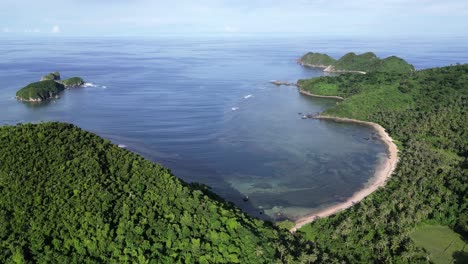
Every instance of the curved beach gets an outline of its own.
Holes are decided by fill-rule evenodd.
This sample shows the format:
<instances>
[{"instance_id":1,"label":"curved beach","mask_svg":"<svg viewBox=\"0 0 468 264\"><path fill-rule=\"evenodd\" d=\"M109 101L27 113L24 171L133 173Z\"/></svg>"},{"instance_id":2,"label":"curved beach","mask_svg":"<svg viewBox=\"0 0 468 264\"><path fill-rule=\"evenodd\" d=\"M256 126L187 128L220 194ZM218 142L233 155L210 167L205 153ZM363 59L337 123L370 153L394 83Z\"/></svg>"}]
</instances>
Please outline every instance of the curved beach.
<instances>
[{"instance_id":1,"label":"curved beach","mask_svg":"<svg viewBox=\"0 0 468 264\"><path fill-rule=\"evenodd\" d=\"M340 122L356 123L370 126L374 128L383 142L387 146L388 158L380 164L379 164L373 177L369 185L353 194L354 195L344 202L337 204L319 211L312 215L306 216L295 221L295 226L289 230L293 232L305 225L312 222L317 219L329 216L335 214L348 208L359 202L385 184L387 179L390 177L396 167L398 160L397 154L398 150L391 137L388 135L383 127L376 123L369 122L352 119L327 116L319 116L315 119L330 120Z\"/></svg>"}]
</instances>

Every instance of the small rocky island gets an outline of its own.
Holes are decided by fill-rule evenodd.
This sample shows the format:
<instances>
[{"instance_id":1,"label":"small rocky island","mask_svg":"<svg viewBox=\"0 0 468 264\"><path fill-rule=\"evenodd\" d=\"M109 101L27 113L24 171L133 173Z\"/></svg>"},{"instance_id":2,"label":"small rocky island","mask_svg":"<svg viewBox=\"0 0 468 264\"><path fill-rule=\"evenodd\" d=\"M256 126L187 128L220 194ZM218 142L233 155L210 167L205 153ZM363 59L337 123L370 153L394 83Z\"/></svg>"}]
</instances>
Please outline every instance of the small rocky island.
<instances>
[{"instance_id":1,"label":"small rocky island","mask_svg":"<svg viewBox=\"0 0 468 264\"><path fill-rule=\"evenodd\" d=\"M371 72L387 72L406 73L415 71L415 67L404 60L395 56L391 56L383 59L379 58L372 52L368 52L358 55L352 52L346 54L338 60L335 59L326 54L309 52L296 61L303 66L318 68L323 68L325 72L338 73L358 73L365 74Z\"/></svg>"},{"instance_id":2,"label":"small rocky island","mask_svg":"<svg viewBox=\"0 0 468 264\"><path fill-rule=\"evenodd\" d=\"M54 72L43 76L39 82L30 83L30 84L19 90L16 94L16 98L21 101L28 102L39 102L47 100L54 98L57 98L59 93L66 89L82 86L85 83L83 79L79 77L74 77L62 80L59 72Z\"/></svg>"},{"instance_id":3,"label":"small rocky island","mask_svg":"<svg viewBox=\"0 0 468 264\"><path fill-rule=\"evenodd\" d=\"M287 86L297 86L297 84L295 83L290 82L286 81L274 80L269 82L278 86L284 85Z\"/></svg>"}]
</instances>

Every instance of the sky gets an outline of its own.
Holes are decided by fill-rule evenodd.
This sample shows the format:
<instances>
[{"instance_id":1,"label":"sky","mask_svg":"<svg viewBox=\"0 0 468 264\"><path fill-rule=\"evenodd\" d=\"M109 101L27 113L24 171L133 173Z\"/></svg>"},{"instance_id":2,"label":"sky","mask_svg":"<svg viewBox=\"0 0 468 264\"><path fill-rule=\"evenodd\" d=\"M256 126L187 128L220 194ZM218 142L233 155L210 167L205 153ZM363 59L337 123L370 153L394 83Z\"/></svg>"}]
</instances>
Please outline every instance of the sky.
<instances>
[{"instance_id":1,"label":"sky","mask_svg":"<svg viewBox=\"0 0 468 264\"><path fill-rule=\"evenodd\" d=\"M325 0L207 0L171 0L167 1L153 0L0 0L0 35L25 34L30 35L105 36L139 36L171 34L176 35L263 34L282 35L286 34L340 36L468 36L468 0L354 0L343 1Z\"/></svg>"}]
</instances>

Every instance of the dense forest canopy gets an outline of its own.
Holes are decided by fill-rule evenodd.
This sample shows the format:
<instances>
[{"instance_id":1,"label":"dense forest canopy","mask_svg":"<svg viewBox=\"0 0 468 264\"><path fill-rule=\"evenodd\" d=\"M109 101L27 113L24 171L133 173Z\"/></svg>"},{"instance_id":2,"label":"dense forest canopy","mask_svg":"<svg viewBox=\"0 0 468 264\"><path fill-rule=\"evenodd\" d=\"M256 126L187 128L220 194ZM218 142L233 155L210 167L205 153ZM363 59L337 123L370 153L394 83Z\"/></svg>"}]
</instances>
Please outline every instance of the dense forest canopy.
<instances>
[{"instance_id":1,"label":"dense forest canopy","mask_svg":"<svg viewBox=\"0 0 468 264\"><path fill-rule=\"evenodd\" d=\"M95 135L68 124L58 123L45 123L0 127L0 263L12 262L69 263L271 263L279 259L316 258L318 256L302 254L311 250L309 245L294 238L286 229L281 230L266 222L249 217L233 206L223 201L201 185L189 185L172 176L170 171L135 154L120 148Z\"/></svg>"}]
</instances>

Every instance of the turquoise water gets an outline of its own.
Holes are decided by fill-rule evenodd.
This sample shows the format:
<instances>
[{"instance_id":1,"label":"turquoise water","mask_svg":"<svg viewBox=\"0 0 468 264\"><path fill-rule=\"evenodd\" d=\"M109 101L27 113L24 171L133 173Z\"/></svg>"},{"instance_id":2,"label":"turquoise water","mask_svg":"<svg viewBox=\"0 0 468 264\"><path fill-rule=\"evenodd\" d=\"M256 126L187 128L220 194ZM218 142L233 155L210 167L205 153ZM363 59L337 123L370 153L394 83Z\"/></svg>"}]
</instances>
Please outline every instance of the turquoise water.
<instances>
[{"instance_id":1,"label":"turquoise water","mask_svg":"<svg viewBox=\"0 0 468 264\"><path fill-rule=\"evenodd\" d=\"M298 38L251 38L247 37L195 39L162 37L149 39L101 38L0 39L0 123L15 124L19 122L61 121L73 123L108 139L171 169L175 175L189 182L194 181L206 184L221 196L234 203L253 216L274 220L293 219L312 213L320 208L344 200L365 185L372 176L379 160L386 157L385 147L378 139L372 138L373 131L368 127L307 119L303 120L298 113L312 113L319 112L335 104L334 100L309 98L299 94L293 87L278 87L268 82L274 79L291 81L323 75L320 70L308 69L297 65L294 60L307 51L327 52L337 57L349 51L361 52L371 50L381 56L394 55L405 57L418 68L432 67L467 61L465 41L439 40L435 42L423 40L411 41L366 40ZM90 83L85 87L65 91L59 99L42 104L27 104L14 100L15 91L51 71L60 71L63 77L81 76ZM242 201L245 196L250 197L247 202Z\"/></svg>"}]
</instances>

